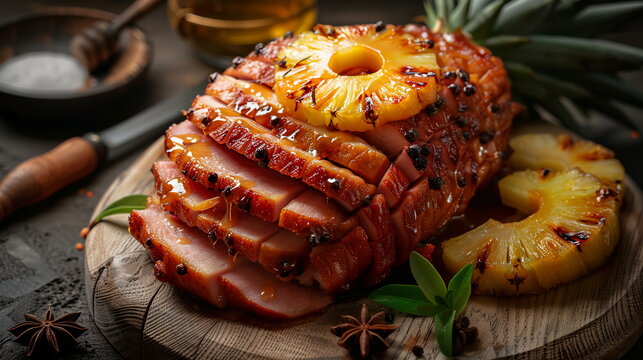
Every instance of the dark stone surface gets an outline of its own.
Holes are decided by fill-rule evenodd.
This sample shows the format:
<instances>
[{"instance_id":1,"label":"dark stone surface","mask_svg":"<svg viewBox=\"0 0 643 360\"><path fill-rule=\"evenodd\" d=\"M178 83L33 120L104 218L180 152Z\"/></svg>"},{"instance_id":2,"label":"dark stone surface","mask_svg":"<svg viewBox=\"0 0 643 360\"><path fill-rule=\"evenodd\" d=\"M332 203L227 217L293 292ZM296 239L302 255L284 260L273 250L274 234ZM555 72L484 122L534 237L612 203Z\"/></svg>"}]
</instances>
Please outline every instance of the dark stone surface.
<instances>
[{"instance_id":1,"label":"dark stone surface","mask_svg":"<svg viewBox=\"0 0 643 360\"><path fill-rule=\"evenodd\" d=\"M137 152L104 167L100 172L65 189L45 202L20 211L0 223L0 359L26 359L24 348L10 340L14 338L5 329L22 320L22 313L32 313L43 316L50 305L56 315L78 311L83 312L79 322L89 328L88 332L79 338L79 346L58 356L59 359L119 359L120 357L95 327L89 313L83 282L83 252L75 249L75 244L82 241L79 237L79 230L85 226L96 203L115 177L125 169L141 152ZM69 137L82 134L89 130L98 130L138 112L150 105L200 81L213 70L195 58L188 47L172 32L167 23L164 7L160 7L138 23L151 36L155 47L154 60L145 82L130 101L120 104L107 114L98 115L97 119L72 127L55 127L37 130L29 124L14 118L0 118L0 177L20 162L48 150ZM402 24L423 11L420 0L395 1L363 1L321 1L319 22L338 24L382 21ZM639 184L643 182L643 169L638 158L643 150L640 141L636 142L617 128L605 125L600 119L594 119L591 136L599 139L615 149ZM59 1L0 1L0 13L2 17L45 6L77 6L92 7L118 12L122 11L130 1L121 0L63 0ZM619 35L618 38L643 47L643 38L640 29ZM640 358L642 345L640 340L627 358ZM639 87L643 82L642 72L627 74ZM95 195L89 199L81 190L91 190ZM640 118L642 114L632 112Z\"/></svg>"}]
</instances>

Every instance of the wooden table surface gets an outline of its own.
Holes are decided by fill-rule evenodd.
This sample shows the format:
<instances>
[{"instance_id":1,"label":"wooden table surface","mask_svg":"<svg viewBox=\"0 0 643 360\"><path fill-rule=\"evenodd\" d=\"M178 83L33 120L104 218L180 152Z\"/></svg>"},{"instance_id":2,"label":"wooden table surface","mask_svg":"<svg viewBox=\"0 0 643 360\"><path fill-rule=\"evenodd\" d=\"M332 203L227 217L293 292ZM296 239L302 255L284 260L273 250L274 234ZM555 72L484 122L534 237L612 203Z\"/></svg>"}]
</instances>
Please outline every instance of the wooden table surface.
<instances>
[{"instance_id":1,"label":"wooden table surface","mask_svg":"<svg viewBox=\"0 0 643 360\"><path fill-rule=\"evenodd\" d=\"M20 211L0 223L0 359L26 359L24 348L12 341L13 337L5 329L22 320L22 313L43 314L50 305L56 314L79 311L83 313L79 321L90 329L87 334L80 337L78 347L61 355L59 359L120 359L119 355L96 329L89 314L85 297L82 271L84 253L75 249L75 244L82 241L79 237L79 230L85 226L98 199L117 175L129 166L147 144L141 144L140 150L103 167L99 173L67 188L46 202ZM14 118L0 117L0 177L22 161L48 150L67 138L102 128L124 119L173 94L196 84L214 70L197 59L188 47L170 30L163 5L138 22L139 26L151 36L155 49L153 62L144 82L129 102L100 117L99 121L72 127L55 127L47 129L37 129ZM393 23L404 23L422 12L421 0L373 1L321 0L319 22L337 24L383 21ZM643 183L643 167L639 158L643 153L643 143L630 138L628 134L598 119L592 119L594 126L586 135L613 148L626 166L628 172L641 187ZM117 12L122 11L131 1L119 0L84 0L33 1L0 1L0 18L47 6L76 6L91 7ZM643 24L637 28L615 35L617 39L643 48ZM625 358L638 359L643 355L643 341L639 341ZM643 71L626 74L636 86L643 87ZM626 109L642 120L643 113Z\"/></svg>"}]
</instances>

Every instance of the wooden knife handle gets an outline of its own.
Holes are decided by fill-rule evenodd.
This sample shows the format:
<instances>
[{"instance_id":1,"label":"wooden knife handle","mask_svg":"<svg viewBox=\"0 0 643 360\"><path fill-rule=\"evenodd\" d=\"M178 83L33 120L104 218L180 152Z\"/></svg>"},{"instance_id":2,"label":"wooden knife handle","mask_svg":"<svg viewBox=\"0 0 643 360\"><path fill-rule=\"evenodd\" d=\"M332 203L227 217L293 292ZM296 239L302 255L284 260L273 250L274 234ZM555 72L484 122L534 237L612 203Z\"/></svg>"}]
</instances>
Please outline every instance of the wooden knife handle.
<instances>
[{"instance_id":1,"label":"wooden knife handle","mask_svg":"<svg viewBox=\"0 0 643 360\"><path fill-rule=\"evenodd\" d=\"M59 190L63 187L88 175L97 168L99 161L99 155L93 144L81 137L75 137L67 140L48 152L30 159L20 164L4 177L0 183L0 219L4 218L17 209L41 201Z\"/></svg>"}]
</instances>

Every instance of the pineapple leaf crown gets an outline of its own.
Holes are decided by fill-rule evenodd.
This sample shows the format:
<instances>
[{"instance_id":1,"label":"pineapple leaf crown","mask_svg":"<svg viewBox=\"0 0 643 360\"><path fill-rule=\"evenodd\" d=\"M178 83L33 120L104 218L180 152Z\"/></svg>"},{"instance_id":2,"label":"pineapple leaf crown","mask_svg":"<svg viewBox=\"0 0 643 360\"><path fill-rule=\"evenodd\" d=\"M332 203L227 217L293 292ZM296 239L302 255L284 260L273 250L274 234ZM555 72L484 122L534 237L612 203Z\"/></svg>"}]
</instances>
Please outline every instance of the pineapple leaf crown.
<instances>
[{"instance_id":1,"label":"pineapple leaf crown","mask_svg":"<svg viewBox=\"0 0 643 360\"><path fill-rule=\"evenodd\" d=\"M597 112L637 133L643 126L643 121L631 118L617 104L625 104L643 109L643 92L622 80L618 73L622 71L642 69L643 65L643 49L596 38L609 32L617 30L643 16L643 1L553 0L424 0L427 27L435 31L465 31L479 44L485 46L504 61L511 81L514 99L526 106L530 113L547 112L564 126L581 133L590 112Z\"/></svg>"}]
</instances>

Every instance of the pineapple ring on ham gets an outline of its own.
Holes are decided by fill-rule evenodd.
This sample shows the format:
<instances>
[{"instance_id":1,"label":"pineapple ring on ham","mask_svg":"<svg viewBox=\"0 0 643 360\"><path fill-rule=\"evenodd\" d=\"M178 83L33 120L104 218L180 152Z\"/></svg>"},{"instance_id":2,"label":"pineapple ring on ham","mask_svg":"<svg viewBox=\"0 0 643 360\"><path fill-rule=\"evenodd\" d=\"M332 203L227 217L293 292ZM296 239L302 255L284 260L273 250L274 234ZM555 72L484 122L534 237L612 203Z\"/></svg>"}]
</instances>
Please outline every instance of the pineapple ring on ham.
<instances>
[{"instance_id":1,"label":"pineapple ring on ham","mask_svg":"<svg viewBox=\"0 0 643 360\"><path fill-rule=\"evenodd\" d=\"M473 290L476 294L495 295L510 295L539 293L556 286L573 281L601 265L609 256L618 241L619 230L618 217L619 200L615 191L592 175L575 168L564 172L554 172L547 170L528 170L516 172L500 180L498 185L503 204L510 206L530 215L522 221L502 223L492 219L478 227L462 235L443 242L443 260L448 271L454 273L468 263L474 263Z\"/></svg>"},{"instance_id":2,"label":"pineapple ring on ham","mask_svg":"<svg viewBox=\"0 0 643 360\"><path fill-rule=\"evenodd\" d=\"M292 114L314 125L350 131L366 131L388 122L407 118L415 115L437 99L437 80L440 71L431 41L410 35L398 26L366 25L337 27L318 25L313 32L303 33L291 44L282 50L275 65L275 81L274 90L280 103Z\"/></svg>"},{"instance_id":3,"label":"pineapple ring on ham","mask_svg":"<svg viewBox=\"0 0 643 360\"><path fill-rule=\"evenodd\" d=\"M529 133L510 138L509 144L514 151L509 160L509 164L516 170L545 168L555 171L563 171L577 167L584 171L593 175L612 187L622 197L625 173L623 165L616 159L612 151L600 145L587 140L575 139L569 134Z\"/></svg>"}]
</instances>

